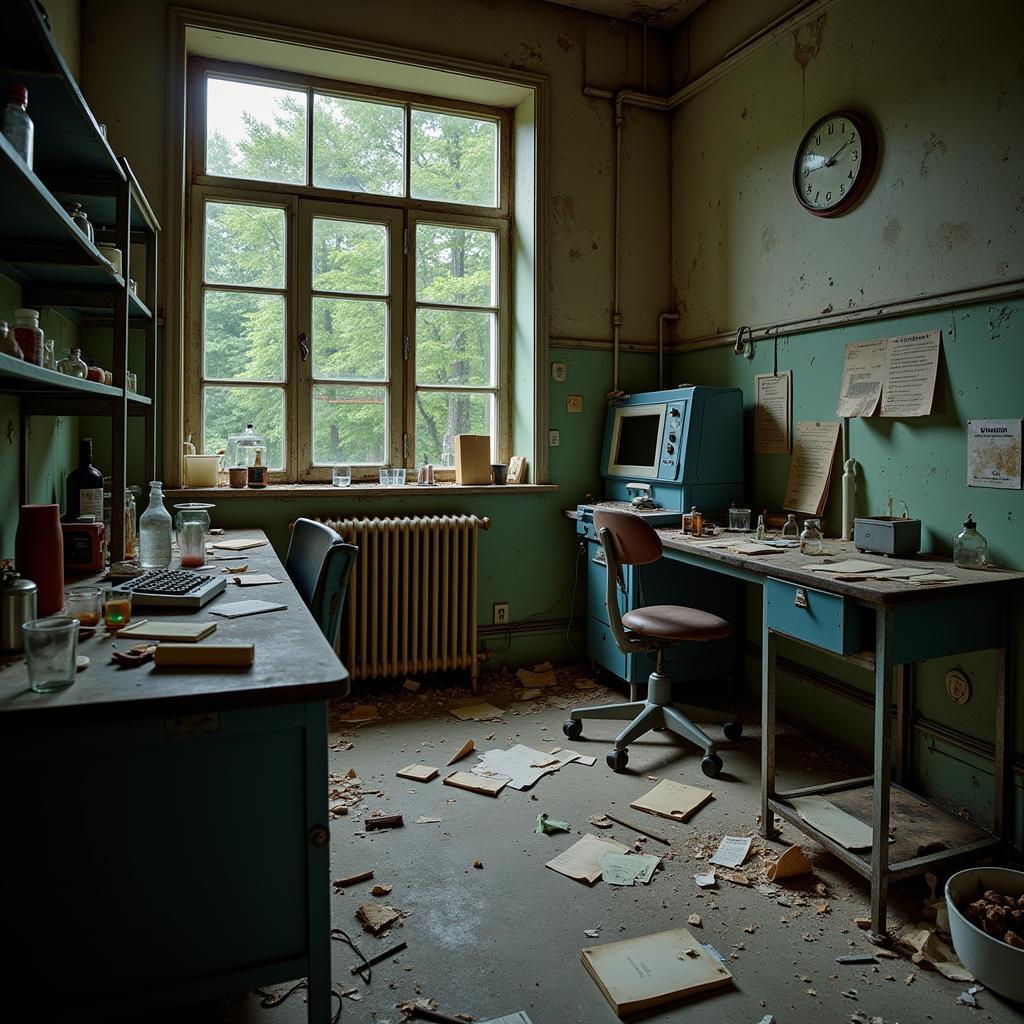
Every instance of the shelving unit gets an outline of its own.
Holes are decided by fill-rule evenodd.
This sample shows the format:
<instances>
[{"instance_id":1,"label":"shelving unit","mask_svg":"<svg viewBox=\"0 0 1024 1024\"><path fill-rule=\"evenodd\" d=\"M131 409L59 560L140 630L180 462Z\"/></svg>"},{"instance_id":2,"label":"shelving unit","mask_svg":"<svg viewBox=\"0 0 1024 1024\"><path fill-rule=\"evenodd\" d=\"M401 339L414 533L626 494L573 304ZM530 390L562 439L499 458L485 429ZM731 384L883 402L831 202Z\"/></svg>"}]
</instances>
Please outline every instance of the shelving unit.
<instances>
[{"instance_id":1,"label":"shelving unit","mask_svg":"<svg viewBox=\"0 0 1024 1024\"><path fill-rule=\"evenodd\" d=\"M127 417L143 420L145 482L156 476L157 319L154 302L157 292L157 254L160 226L127 160L115 156L52 39L48 25L34 0L13 0L0 7L0 33L15 64L0 69L0 84L19 82L29 89L29 111L35 124L34 170L28 168L4 137L0 137L0 272L22 285L23 303L31 308L52 307L70 318L111 329L113 387L77 379L0 354L0 392L19 396L21 408L21 500L25 502L29 487L25 421L30 416L87 415L111 418L111 528L109 545L112 561L124 558L124 498L127 481ZM65 210L79 202L94 224L96 241L113 244L122 252L122 273L117 273L95 245L82 234ZM126 390L129 330L141 330L144 335L144 366L137 368L144 394ZM131 290L133 245L145 247L140 269L141 296Z\"/></svg>"}]
</instances>

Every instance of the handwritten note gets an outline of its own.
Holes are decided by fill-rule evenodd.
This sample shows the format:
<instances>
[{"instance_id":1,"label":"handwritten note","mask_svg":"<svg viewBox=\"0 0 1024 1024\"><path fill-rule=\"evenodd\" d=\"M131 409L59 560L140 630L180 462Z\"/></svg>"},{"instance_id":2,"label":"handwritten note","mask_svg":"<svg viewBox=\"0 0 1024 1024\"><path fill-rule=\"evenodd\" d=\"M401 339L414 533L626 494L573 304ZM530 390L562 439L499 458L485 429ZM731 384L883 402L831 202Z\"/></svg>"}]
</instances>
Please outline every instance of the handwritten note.
<instances>
[{"instance_id":1,"label":"handwritten note","mask_svg":"<svg viewBox=\"0 0 1024 1024\"><path fill-rule=\"evenodd\" d=\"M831 469L839 436L840 423L833 421L802 421L797 424L795 441L784 502L785 509L821 516L829 486Z\"/></svg>"},{"instance_id":2,"label":"handwritten note","mask_svg":"<svg viewBox=\"0 0 1024 1024\"><path fill-rule=\"evenodd\" d=\"M760 454L788 454L791 449L790 421L792 386L792 371L777 374L759 374L755 376L756 403L755 408L755 453Z\"/></svg>"},{"instance_id":3,"label":"handwritten note","mask_svg":"<svg viewBox=\"0 0 1024 1024\"><path fill-rule=\"evenodd\" d=\"M845 351L842 382L835 415L842 417L868 417L874 414L882 394L887 341L883 340L847 345Z\"/></svg>"},{"instance_id":4,"label":"handwritten note","mask_svg":"<svg viewBox=\"0 0 1024 1024\"><path fill-rule=\"evenodd\" d=\"M915 417L931 414L936 379L941 335L939 331L924 333L887 339L881 407L881 415L887 417Z\"/></svg>"}]
</instances>

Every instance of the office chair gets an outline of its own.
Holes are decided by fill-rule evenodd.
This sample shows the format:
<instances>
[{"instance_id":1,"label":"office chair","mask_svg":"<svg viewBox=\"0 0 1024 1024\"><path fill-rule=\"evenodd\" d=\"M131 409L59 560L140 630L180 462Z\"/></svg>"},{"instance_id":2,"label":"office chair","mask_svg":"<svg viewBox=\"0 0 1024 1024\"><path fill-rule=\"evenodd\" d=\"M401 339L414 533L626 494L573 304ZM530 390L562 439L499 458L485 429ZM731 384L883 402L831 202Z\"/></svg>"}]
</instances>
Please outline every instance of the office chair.
<instances>
[{"instance_id":1,"label":"office chair","mask_svg":"<svg viewBox=\"0 0 1024 1024\"><path fill-rule=\"evenodd\" d=\"M671 703L671 678L664 673L664 649L672 645L725 639L734 633L731 624L716 615L694 608L672 605L643 606L621 615L617 591L622 586L621 566L650 564L662 556L663 545L655 529L640 516L626 510L597 508L594 513L594 524L604 552L607 568L606 606L612 633L620 650L627 655L656 651L656 669L650 676L645 700L575 709L563 726L563 733L572 740L582 736L583 719L632 720L616 738L614 748L607 756L607 763L615 771L622 771L628 763L628 744L652 729L667 729L689 740L705 751L701 766L705 775L716 778L723 766L713 740ZM742 723L734 721L725 723L724 732L728 739L737 740L742 733Z\"/></svg>"},{"instance_id":2,"label":"office chair","mask_svg":"<svg viewBox=\"0 0 1024 1024\"><path fill-rule=\"evenodd\" d=\"M359 550L357 546L345 543L338 533L324 524L305 518L298 518L294 524L285 563L285 569L328 642L336 649L341 625L341 617L349 581Z\"/></svg>"}]
</instances>

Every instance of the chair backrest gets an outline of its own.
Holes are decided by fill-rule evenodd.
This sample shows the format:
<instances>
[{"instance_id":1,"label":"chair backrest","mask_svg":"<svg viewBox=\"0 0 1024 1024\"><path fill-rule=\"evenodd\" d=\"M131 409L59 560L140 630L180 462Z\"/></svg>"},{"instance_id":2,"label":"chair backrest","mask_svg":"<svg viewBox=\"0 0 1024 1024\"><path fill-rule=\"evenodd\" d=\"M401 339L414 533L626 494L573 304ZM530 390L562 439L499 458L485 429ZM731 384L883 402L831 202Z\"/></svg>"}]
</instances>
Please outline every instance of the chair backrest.
<instances>
[{"instance_id":1,"label":"chair backrest","mask_svg":"<svg viewBox=\"0 0 1024 1024\"><path fill-rule=\"evenodd\" d=\"M285 568L296 589L329 642L336 644L346 590L358 550L356 546L345 544L338 533L324 524L305 518L300 518L295 521L285 563Z\"/></svg>"}]
</instances>

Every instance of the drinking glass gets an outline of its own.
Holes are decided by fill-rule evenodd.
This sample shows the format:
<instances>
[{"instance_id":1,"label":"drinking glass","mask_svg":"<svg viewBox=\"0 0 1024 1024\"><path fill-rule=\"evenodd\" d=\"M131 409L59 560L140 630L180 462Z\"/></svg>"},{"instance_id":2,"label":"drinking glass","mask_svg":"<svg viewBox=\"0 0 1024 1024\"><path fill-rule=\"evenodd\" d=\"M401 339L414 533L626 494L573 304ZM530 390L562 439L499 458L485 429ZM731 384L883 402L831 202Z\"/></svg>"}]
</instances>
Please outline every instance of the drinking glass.
<instances>
[{"instance_id":1,"label":"drinking glass","mask_svg":"<svg viewBox=\"0 0 1024 1024\"><path fill-rule=\"evenodd\" d=\"M347 487L351 484L352 478L352 471L350 466L339 465L332 468L332 484L336 487Z\"/></svg>"},{"instance_id":2,"label":"drinking glass","mask_svg":"<svg viewBox=\"0 0 1024 1024\"><path fill-rule=\"evenodd\" d=\"M77 619L81 626L89 627L98 625L101 614L100 600L103 592L96 588L83 587L65 591L65 612L67 616Z\"/></svg>"},{"instance_id":3,"label":"drinking glass","mask_svg":"<svg viewBox=\"0 0 1024 1024\"><path fill-rule=\"evenodd\" d=\"M70 686L75 681L79 619L68 616L29 620L22 625L23 639L31 690L43 693L59 690Z\"/></svg>"},{"instance_id":4,"label":"drinking glass","mask_svg":"<svg viewBox=\"0 0 1024 1024\"><path fill-rule=\"evenodd\" d=\"M103 613L104 623L108 631L115 632L128 625L131 619L131 611L132 603L130 591L119 591L113 588L107 588L103 595Z\"/></svg>"},{"instance_id":5,"label":"drinking glass","mask_svg":"<svg viewBox=\"0 0 1024 1024\"><path fill-rule=\"evenodd\" d=\"M205 565L205 541L206 533L203 523L197 520L187 520L180 523L178 533L181 568L198 568Z\"/></svg>"},{"instance_id":6,"label":"drinking glass","mask_svg":"<svg viewBox=\"0 0 1024 1024\"><path fill-rule=\"evenodd\" d=\"M390 466L388 466L379 468L379 482L381 486L390 486L391 482L391 475L392 471Z\"/></svg>"},{"instance_id":7,"label":"drinking glass","mask_svg":"<svg viewBox=\"0 0 1024 1024\"><path fill-rule=\"evenodd\" d=\"M398 487L406 485L406 470L401 467L392 469L390 482L392 486Z\"/></svg>"}]
</instances>

